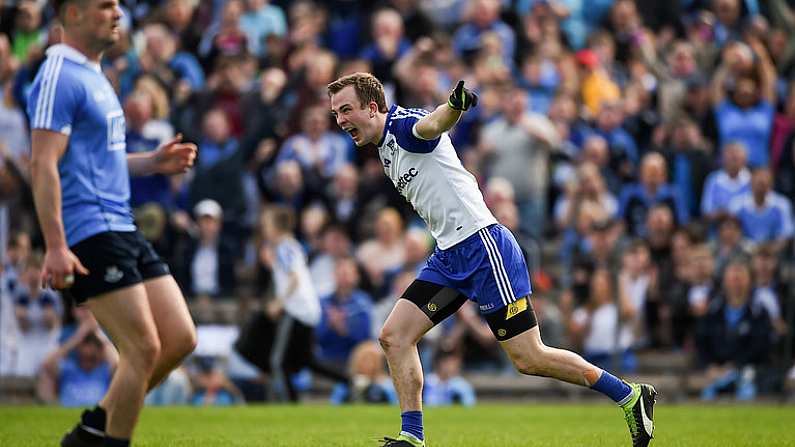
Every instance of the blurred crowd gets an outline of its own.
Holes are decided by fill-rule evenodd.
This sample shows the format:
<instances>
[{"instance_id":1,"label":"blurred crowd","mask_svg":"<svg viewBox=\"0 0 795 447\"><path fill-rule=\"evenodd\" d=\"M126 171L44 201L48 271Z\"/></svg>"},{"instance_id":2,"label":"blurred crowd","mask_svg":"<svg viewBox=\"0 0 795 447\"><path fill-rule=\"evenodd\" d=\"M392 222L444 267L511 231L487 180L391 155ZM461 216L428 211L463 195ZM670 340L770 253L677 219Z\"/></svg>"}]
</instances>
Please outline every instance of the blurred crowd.
<instances>
[{"instance_id":1,"label":"blurred crowd","mask_svg":"<svg viewBox=\"0 0 795 447\"><path fill-rule=\"evenodd\" d=\"M291 210L296 221L290 236L300 244L321 311L314 332L312 368L293 371L290 380L300 392L321 364L345 375L331 399L395 402L376 338L380 325L435 246L412 207L393 190L373 148L356 149L330 118L326 85L342 74L368 70L383 82L389 103L432 109L445 100L459 78L480 94L479 106L464 115L450 135L465 166L475 175L496 218L518 236L531 270L533 301L546 343L575 349L595 364L624 373L638 373L643 352L683 353L707 378L701 397L710 400L727 391L740 400L781 391L793 358L793 198L795 194L795 3L791 0L513 0L270 1L266 0L123 0L123 39L106 53L102 66L118 93L125 110L128 152L150 151L179 133L199 145L197 165L188 175L133 178L131 200L139 229L168 263L194 310L199 329L199 352L149 399L165 402L230 403L268 398L261 386L269 377L233 348L248 329L225 331L214 309L217 303L251 303L266 310L274 295L274 248L266 230L266 210L275 205ZM0 0L0 246L3 268L0 316L0 374L37 377L40 398L78 406L103 393L114 367L113 349L88 313L38 285L42 249L29 186L30 139L25 110L27 93L48 48L63 35L50 5L42 0ZM461 371L507 372L509 366L476 308L466 304L455 316L432 331L421 348L430 402L472 404L475 396Z\"/></svg>"}]
</instances>

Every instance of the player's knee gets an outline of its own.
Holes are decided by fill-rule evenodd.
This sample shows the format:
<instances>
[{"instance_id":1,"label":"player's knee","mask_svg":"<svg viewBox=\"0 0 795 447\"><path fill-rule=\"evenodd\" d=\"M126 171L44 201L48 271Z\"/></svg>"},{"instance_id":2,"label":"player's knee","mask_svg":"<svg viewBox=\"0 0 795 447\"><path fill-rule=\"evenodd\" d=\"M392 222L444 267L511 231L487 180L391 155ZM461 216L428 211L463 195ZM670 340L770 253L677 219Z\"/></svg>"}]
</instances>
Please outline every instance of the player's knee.
<instances>
[{"instance_id":1,"label":"player's knee","mask_svg":"<svg viewBox=\"0 0 795 447\"><path fill-rule=\"evenodd\" d=\"M403 346L407 344L401 335L399 331L395 330L388 326L384 326L381 330L378 339L379 343L385 352L399 349Z\"/></svg>"},{"instance_id":2,"label":"player's knee","mask_svg":"<svg viewBox=\"0 0 795 447\"><path fill-rule=\"evenodd\" d=\"M190 327L184 331L179 338L177 345L176 353L177 357L182 358L194 351L197 345L197 335L195 327L191 324Z\"/></svg>"},{"instance_id":3,"label":"player's knee","mask_svg":"<svg viewBox=\"0 0 795 447\"><path fill-rule=\"evenodd\" d=\"M152 372L161 354L161 344L157 337L154 336L150 337L144 337L137 341L134 351L130 356L129 361L139 372L148 374Z\"/></svg>"},{"instance_id":4,"label":"player's knee","mask_svg":"<svg viewBox=\"0 0 795 447\"><path fill-rule=\"evenodd\" d=\"M513 361L514 365L519 372L526 375L539 375L540 369L538 362L534 360L529 358L524 357L522 358L514 359Z\"/></svg>"}]
</instances>

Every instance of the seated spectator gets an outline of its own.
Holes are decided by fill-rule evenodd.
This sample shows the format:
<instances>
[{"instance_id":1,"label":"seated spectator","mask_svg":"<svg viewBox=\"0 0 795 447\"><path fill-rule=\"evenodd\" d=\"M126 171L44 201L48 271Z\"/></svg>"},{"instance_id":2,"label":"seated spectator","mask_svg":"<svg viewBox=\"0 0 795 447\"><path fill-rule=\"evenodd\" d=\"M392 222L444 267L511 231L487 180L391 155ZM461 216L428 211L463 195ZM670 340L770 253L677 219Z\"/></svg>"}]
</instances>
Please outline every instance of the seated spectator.
<instances>
[{"instance_id":1,"label":"seated spectator","mask_svg":"<svg viewBox=\"0 0 795 447\"><path fill-rule=\"evenodd\" d=\"M405 262L401 269L413 270L418 272L424 265L430 255L433 248L433 240L428 231L422 228L415 227L407 230L404 241L405 251Z\"/></svg>"},{"instance_id":2,"label":"seated spectator","mask_svg":"<svg viewBox=\"0 0 795 447\"><path fill-rule=\"evenodd\" d=\"M56 347L60 328L60 315L62 308L59 294L49 289L41 289L43 257L40 253L34 253L30 256L20 277L20 286L14 296L16 321L18 330L16 366L13 375L28 377L35 377L47 355Z\"/></svg>"},{"instance_id":3,"label":"seated spectator","mask_svg":"<svg viewBox=\"0 0 795 447\"><path fill-rule=\"evenodd\" d=\"M466 379L461 376L461 369L463 358L460 352L440 350L435 354L433 371L424 379L423 394L423 402L429 406L437 406L458 404L467 407L475 405L476 397L474 388Z\"/></svg>"},{"instance_id":4,"label":"seated spectator","mask_svg":"<svg viewBox=\"0 0 795 447\"><path fill-rule=\"evenodd\" d=\"M755 244L767 242L773 243L775 249L779 253L793 237L793 223L792 206L789 199L772 190L772 177L769 168L762 167L754 170L752 174L751 185L751 190L733 199L729 205L729 211L740 219L745 237Z\"/></svg>"},{"instance_id":5,"label":"seated spectator","mask_svg":"<svg viewBox=\"0 0 795 447\"><path fill-rule=\"evenodd\" d=\"M732 259L739 259L745 261L750 261L750 257L751 251L748 243L743 237L742 225L740 221L737 217L730 215L726 215L718 221L718 228L717 237L712 243L713 254L715 261L715 278L721 278L725 267Z\"/></svg>"},{"instance_id":6,"label":"seated spectator","mask_svg":"<svg viewBox=\"0 0 795 447\"><path fill-rule=\"evenodd\" d=\"M61 406L72 407L91 407L97 405L108 389L118 361L118 353L108 338L103 335L95 321L81 324L65 343L49 354L43 364L38 381L37 391L39 398L48 403L58 402Z\"/></svg>"},{"instance_id":7,"label":"seated spectator","mask_svg":"<svg viewBox=\"0 0 795 447\"><path fill-rule=\"evenodd\" d=\"M147 394L145 401L145 405L162 406L187 405L190 401L193 391L188 374L184 366L180 366L170 372L168 376L159 384Z\"/></svg>"},{"instance_id":8,"label":"seated spectator","mask_svg":"<svg viewBox=\"0 0 795 447\"><path fill-rule=\"evenodd\" d=\"M653 206L661 204L669 207L677 225L682 225L687 223L689 216L677 189L667 181L667 173L664 158L658 153L648 153L642 160L640 170L640 182L625 186L621 195L619 209L619 214L625 222L628 234L641 237L646 235L647 229L645 225L646 215Z\"/></svg>"},{"instance_id":9,"label":"seated spectator","mask_svg":"<svg viewBox=\"0 0 795 447\"><path fill-rule=\"evenodd\" d=\"M763 307L770 318L772 327L776 332L777 337L782 337L787 333L788 329L782 313L782 307L780 298L786 296L788 290L784 284L779 284L777 276L779 260L774 248L768 244L763 244L756 247L751 260L751 267L753 275L753 288L752 305Z\"/></svg>"},{"instance_id":10,"label":"seated spectator","mask_svg":"<svg viewBox=\"0 0 795 447\"><path fill-rule=\"evenodd\" d=\"M375 224L375 237L365 241L361 244L356 252L356 259L364 267L370 281L377 290L389 286L386 282L388 274L397 270L405 263L405 253L403 223L402 219L397 211L391 208L386 208L379 212ZM383 296L383 292L378 295Z\"/></svg>"},{"instance_id":11,"label":"seated spectator","mask_svg":"<svg viewBox=\"0 0 795 447\"><path fill-rule=\"evenodd\" d=\"M650 344L646 319L647 313L647 303L650 293L656 286L657 275L650 257L648 246L641 240L636 240L627 247L622 256L622 267L618 275L618 285L627 296L629 306L634 310L634 319L628 322L633 335L634 348L644 348Z\"/></svg>"},{"instance_id":12,"label":"seated spectator","mask_svg":"<svg viewBox=\"0 0 795 447\"><path fill-rule=\"evenodd\" d=\"M763 306L751 306L752 294L751 272L747 264L737 261L733 261L726 267L722 281L721 295L711 303L707 312L699 324L697 343L700 362L707 368L706 372L708 384L702 391L701 397L705 400L714 400L721 391L733 390L739 400L750 400L756 396L756 387L754 381L755 369L768 362L771 349L772 330L769 317Z\"/></svg>"},{"instance_id":13,"label":"seated spectator","mask_svg":"<svg viewBox=\"0 0 795 447\"><path fill-rule=\"evenodd\" d=\"M300 215L299 230L299 241L303 247L307 255L308 259L312 259L322 251L322 232L330 220L326 208L317 203L303 209Z\"/></svg>"},{"instance_id":14,"label":"seated spectator","mask_svg":"<svg viewBox=\"0 0 795 447\"><path fill-rule=\"evenodd\" d=\"M585 359L601 368L606 368L612 364L613 356L618 356L620 360L619 370L625 373L633 373L637 367L637 361L631 347L633 342L630 327L626 322L634 320L637 311L631 304L628 297L620 287L616 288L612 282L610 271L601 268L595 270L591 277L590 284L590 294L588 300L584 305L577 308L572 315L569 327L573 340L582 347L582 354Z\"/></svg>"},{"instance_id":15,"label":"seated spectator","mask_svg":"<svg viewBox=\"0 0 795 447\"><path fill-rule=\"evenodd\" d=\"M204 72L193 54L185 51L180 50L177 36L163 24L153 23L145 26L142 33L146 44L145 50L140 58L140 68L143 72L157 76L160 80L168 85L172 85L179 91L174 94L185 97L204 88L205 80Z\"/></svg>"},{"instance_id":16,"label":"seated spectator","mask_svg":"<svg viewBox=\"0 0 795 447\"><path fill-rule=\"evenodd\" d=\"M269 0L246 0L246 10L240 18L240 27L247 37L247 47L251 53L259 58L264 57L268 52L267 41L267 37L272 35L279 36L284 36L287 32L287 22L284 12L280 6L274 4Z\"/></svg>"},{"instance_id":17,"label":"seated spectator","mask_svg":"<svg viewBox=\"0 0 795 447\"><path fill-rule=\"evenodd\" d=\"M189 239L180 258L183 264L180 271L181 283L188 296L195 296L206 295L215 297L222 296L229 296L234 292L236 284L235 271L236 248L223 235L223 212L220 205L212 199L206 199L199 202L194 208L194 213L197 223L197 235Z\"/></svg>"},{"instance_id":18,"label":"seated spectator","mask_svg":"<svg viewBox=\"0 0 795 447\"><path fill-rule=\"evenodd\" d=\"M318 188L335 175L342 166L351 161L351 146L348 138L329 129L329 123L327 105L314 105L306 108L301 118L302 126L302 131L288 138L282 145L276 160L277 165L286 160L296 160L303 170L306 181L318 184Z\"/></svg>"},{"instance_id":19,"label":"seated spectator","mask_svg":"<svg viewBox=\"0 0 795 447\"><path fill-rule=\"evenodd\" d=\"M603 137L608 144L610 155L610 167L623 179L631 178L640 160L640 153L634 138L623 126L625 118L624 105L619 99L610 101L603 101L600 105L596 119L595 133Z\"/></svg>"},{"instance_id":20,"label":"seated spectator","mask_svg":"<svg viewBox=\"0 0 795 447\"><path fill-rule=\"evenodd\" d=\"M202 120L202 137L198 145L199 149L193 179L189 185L189 202L191 207L204 199L213 199L221 205L227 223L236 223L245 211L245 195L243 189L243 155L239 148L238 141L231 134L230 122L225 112L218 108L213 108L206 112Z\"/></svg>"},{"instance_id":21,"label":"seated spectator","mask_svg":"<svg viewBox=\"0 0 795 447\"><path fill-rule=\"evenodd\" d=\"M206 356L196 357L195 371L193 375L194 391L190 400L192 405L197 406L228 406L243 403L243 398L241 394L226 376L220 366L217 358Z\"/></svg>"},{"instance_id":22,"label":"seated spectator","mask_svg":"<svg viewBox=\"0 0 795 447\"><path fill-rule=\"evenodd\" d=\"M321 299L322 316L319 324L316 329L316 335L319 360L343 369L346 364L354 347L364 340L370 339L372 311L372 299L364 292L358 288L359 278L358 267L353 257L343 257L336 260L335 271L336 285L335 290L332 294Z\"/></svg>"},{"instance_id":23,"label":"seated spectator","mask_svg":"<svg viewBox=\"0 0 795 447\"><path fill-rule=\"evenodd\" d=\"M322 230L321 239L320 252L313 258L309 265L310 273L314 285L319 296L327 296L333 293L336 288L335 267L337 260L351 255L351 241L344 227L332 224L327 226Z\"/></svg>"},{"instance_id":24,"label":"seated spectator","mask_svg":"<svg viewBox=\"0 0 795 447\"><path fill-rule=\"evenodd\" d=\"M722 151L722 169L711 173L707 178L704 187L701 204L701 211L703 216L713 222L717 221L721 217L728 214L728 205L734 198L750 191L751 174L746 165L746 148L741 142L733 142L726 145Z\"/></svg>"},{"instance_id":25,"label":"seated spectator","mask_svg":"<svg viewBox=\"0 0 795 447\"><path fill-rule=\"evenodd\" d=\"M398 404L398 395L386 371L386 360L382 350L375 341L369 340L358 345L350 355L349 370L353 380L353 390L348 400L355 402ZM341 403L342 400L333 401L333 403Z\"/></svg>"}]
</instances>

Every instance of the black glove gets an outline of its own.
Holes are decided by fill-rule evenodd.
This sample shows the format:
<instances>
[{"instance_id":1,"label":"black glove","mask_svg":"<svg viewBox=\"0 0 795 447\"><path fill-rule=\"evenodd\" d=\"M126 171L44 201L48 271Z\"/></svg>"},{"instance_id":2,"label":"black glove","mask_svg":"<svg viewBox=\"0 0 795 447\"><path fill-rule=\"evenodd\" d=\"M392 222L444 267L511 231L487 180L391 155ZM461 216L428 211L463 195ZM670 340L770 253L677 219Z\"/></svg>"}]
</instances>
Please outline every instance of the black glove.
<instances>
[{"instance_id":1,"label":"black glove","mask_svg":"<svg viewBox=\"0 0 795 447\"><path fill-rule=\"evenodd\" d=\"M464 81L460 80L450 96L448 102L448 106L454 110L465 111L469 110L471 108L476 106L478 101L478 96L472 91L464 87Z\"/></svg>"}]
</instances>

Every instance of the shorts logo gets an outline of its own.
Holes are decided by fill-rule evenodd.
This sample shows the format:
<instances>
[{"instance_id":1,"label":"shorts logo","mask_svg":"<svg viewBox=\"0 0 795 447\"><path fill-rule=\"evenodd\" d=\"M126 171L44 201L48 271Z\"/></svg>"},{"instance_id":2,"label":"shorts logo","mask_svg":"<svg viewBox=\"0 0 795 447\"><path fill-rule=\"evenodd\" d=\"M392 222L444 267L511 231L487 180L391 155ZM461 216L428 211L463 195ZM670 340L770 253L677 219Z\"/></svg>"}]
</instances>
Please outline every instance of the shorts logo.
<instances>
[{"instance_id":1,"label":"shorts logo","mask_svg":"<svg viewBox=\"0 0 795 447\"><path fill-rule=\"evenodd\" d=\"M109 266L106 270L104 277L105 282L111 283L115 283L119 281L123 278L124 274L117 266L113 265L114 266Z\"/></svg>"},{"instance_id":2,"label":"shorts logo","mask_svg":"<svg viewBox=\"0 0 795 447\"><path fill-rule=\"evenodd\" d=\"M527 305L527 299L522 299L519 301L511 303L507 306L507 310L505 320L507 320L526 310L528 306Z\"/></svg>"},{"instance_id":3,"label":"shorts logo","mask_svg":"<svg viewBox=\"0 0 795 447\"><path fill-rule=\"evenodd\" d=\"M498 336L501 337L505 337L507 333L508 332L504 329L499 329L497 332Z\"/></svg>"},{"instance_id":4,"label":"shorts logo","mask_svg":"<svg viewBox=\"0 0 795 447\"><path fill-rule=\"evenodd\" d=\"M429 303L427 306L428 310L431 312L435 312L438 310L438 306L434 303Z\"/></svg>"}]
</instances>

